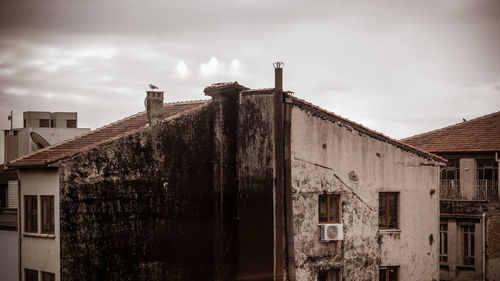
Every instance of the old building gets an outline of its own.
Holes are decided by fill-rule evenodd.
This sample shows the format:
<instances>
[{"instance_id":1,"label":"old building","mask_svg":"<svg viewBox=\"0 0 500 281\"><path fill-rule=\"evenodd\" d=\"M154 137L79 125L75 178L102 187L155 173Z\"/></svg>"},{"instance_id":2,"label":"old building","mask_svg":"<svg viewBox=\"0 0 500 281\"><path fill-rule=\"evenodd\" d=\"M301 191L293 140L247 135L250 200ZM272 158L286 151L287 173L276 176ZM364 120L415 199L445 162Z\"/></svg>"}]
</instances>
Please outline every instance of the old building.
<instances>
[{"instance_id":1,"label":"old building","mask_svg":"<svg viewBox=\"0 0 500 281\"><path fill-rule=\"evenodd\" d=\"M275 89L251 90L235 82L215 84L204 89L211 100L163 104L163 92L147 91L147 110L58 145L52 146L9 163L9 167L19 169L21 197L21 280L140 280L341 280L438 280L439 171L444 159L385 136L297 98L290 92L282 92L281 67L277 64Z\"/></svg>"},{"instance_id":2,"label":"old building","mask_svg":"<svg viewBox=\"0 0 500 281\"><path fill-rule=\"evenodd\" d=\"M39 149L74 137L90 131L90 128L77 128L77 112L58 112L28 111L23 113L23 128L12 128L9 130L4 130L4 162L8 162L17 158L33 152ZM2 272L2 280L9 281L18 280L18 265L19 257L17 247L12 246L18 244L18 227L17 219L18 197L18 186L17 173L14 171L4 171L3 165L0 165L0 247L2 254L9 261L0 263L0 272ZM12 118L12 114L8 118Z\"/></svg>"},{"instance_id":3,"label":"old building","mask_svg":"<svg viewBox=\"0 0 500 281\"><path fill-rule=\"evenodd\" d=\"M440 280L500 280L500 208L498 183L499 177L498 152L500 152L500 111L468 121L408 138L403 141L414 146L434 153L448 160L448 166L441 171L440 200L441 219L440 228Z\"/></svg>"},{"instance_id":4,"label":"old building","mask_svg":"<svg viewBox=\"0 0 500 281\"><path fill-rule=\"evenodd\" d=\"M33 111L23 112L23 128L16 128L8 130L4 130L5 137L4 146L4 162L8 162L37 150L47 145L54 144L69 139L87 132L91 129L87 128L77 128L77 112L55 112Z\"/></svg>"}]
</instances>

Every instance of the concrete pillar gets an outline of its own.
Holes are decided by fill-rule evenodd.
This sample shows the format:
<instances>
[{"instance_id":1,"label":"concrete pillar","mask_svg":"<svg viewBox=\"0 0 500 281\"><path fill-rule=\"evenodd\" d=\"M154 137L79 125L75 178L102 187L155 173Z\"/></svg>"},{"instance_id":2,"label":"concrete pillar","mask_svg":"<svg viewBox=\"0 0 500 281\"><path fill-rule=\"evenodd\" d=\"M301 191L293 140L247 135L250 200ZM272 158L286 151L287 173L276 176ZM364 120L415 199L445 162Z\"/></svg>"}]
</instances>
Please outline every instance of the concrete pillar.
<instances>
[{"instance_id":1,"label":"concrete pillar","mask_svg":"<svg viewBox=\"0 0 500 281\"><path fill-rule=\"evenodd\" d=\"M448 256L449 276L450 280L456 280L457 276L456 275L456 269L459 252L458 249L459 249L458 232L456 220L452 219L448 219Z\"/></svg>"},{"instance_id":2,"label":"concrete pillar","mask_svg":"<svg viewBox=\"0 0 500 281\"><path fill-rule=\"evenodd\" d=\"M463 199L471 200L475 198L476 194L476 162L474 158L460 158L460 194Z\"/></svg>"},{"instance_id":3,"label":"concrete pillar","mask_svg":"<svg viewBox=\"0 0 500 281\"><path fill-rule=\"evenodd\" d=\"M213 149L214 153L213 176L215 215L215 234L215 248L214 252L215 260L215 276L214 280L221 281L227 281L236 279L238 265L238 234L237 205L238 185L236 169L236 155L239 93L246 88L240 85L236 83L218 84L205 88L205 94L212 97L215 112L214 121L214 136Z\"/></svg>"}]
</instances>

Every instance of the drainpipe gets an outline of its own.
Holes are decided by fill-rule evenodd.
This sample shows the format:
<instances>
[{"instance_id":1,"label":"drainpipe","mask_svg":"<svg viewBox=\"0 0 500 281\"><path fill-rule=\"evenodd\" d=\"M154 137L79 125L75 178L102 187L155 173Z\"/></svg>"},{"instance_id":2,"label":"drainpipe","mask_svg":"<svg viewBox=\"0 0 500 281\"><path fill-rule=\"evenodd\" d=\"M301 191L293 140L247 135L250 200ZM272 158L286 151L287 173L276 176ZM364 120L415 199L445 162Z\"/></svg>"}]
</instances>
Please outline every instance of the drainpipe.
<instances>
[{"instance_id":1,"label":"drainpipe","mask_svg":"<svg viewBox=\"0 0 500 281\"><path fill-rule=\"evenodd\" d=\"M482 280L484 281L486 280L485 261L485 256L486 252L485 245L486 247L485 238L485 231L486 223L485 221L486 217L486 213L483 213L482 216L482 238L482 276L483 276Z\"/></svg>"},{"instance_id":2,"label":"drainpipe","mask_svg":"<svg viewBox=\"0 0 500 281\"><path fill-rule=\"evenodd\" d=\"M22 233L21 210L21 203L22 205L21 198L22 200L21 193L21 174L19 169L17 170L18 188L18 197L17 212L18 232L18 280L23 280L22 275L22 251L21 247Z\"/></svg>"},{"instance_id":3,"label":"drainpipe","mask_svg":"<svg viewBox=\"0 0 500 281\"><path fill-rule=\"evenodd\" d=\"M498 173L497 186L499 182L500 182L500 159L498 155L498 152L495 152L495 159L498 164L498 168L499 166L498 171L497 175ZM498 191L497 194L499 194L498 196L500 196L500 185L497 187ZM496 199L498 199L497 197Z\"/></svg>"}]
</instances>

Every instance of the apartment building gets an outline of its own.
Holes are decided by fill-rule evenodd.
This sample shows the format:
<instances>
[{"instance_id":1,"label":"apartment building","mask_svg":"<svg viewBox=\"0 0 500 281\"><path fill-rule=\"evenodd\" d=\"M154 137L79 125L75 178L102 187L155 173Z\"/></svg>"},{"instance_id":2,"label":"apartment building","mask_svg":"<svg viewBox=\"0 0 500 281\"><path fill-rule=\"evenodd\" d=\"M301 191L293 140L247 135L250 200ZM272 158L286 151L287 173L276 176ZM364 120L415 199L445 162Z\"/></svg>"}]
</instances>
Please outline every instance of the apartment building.
<instances>
[{"instance_id":1,"label":"apartment building","mask_svg":"<svg viewBox=\"0 0 500 281\"><path fill-rule=\"evenodd\" d=\"M405 139L403 141L414 146L436 154L448 160L448 164L441 172L440 195L440 209L441 213L440 232L440 280L500 280L500 213L499 190L498 182L499 178L500 127L500 111L491 114Z\"/></svg>"}]
</instances>

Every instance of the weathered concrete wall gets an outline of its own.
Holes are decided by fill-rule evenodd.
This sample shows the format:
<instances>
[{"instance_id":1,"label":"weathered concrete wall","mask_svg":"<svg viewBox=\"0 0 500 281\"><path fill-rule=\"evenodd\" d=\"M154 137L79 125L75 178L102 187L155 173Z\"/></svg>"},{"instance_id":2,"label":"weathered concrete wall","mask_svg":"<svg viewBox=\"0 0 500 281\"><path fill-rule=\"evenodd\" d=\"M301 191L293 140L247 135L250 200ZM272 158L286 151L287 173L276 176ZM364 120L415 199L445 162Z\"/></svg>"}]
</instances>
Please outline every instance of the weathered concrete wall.
<instances>
[{"instance_id":1,"label":"weathered concrete wall","mask_svg":"<svg viewBox=\"0 0 500 281\"><path fill-rule=\"evenodd\" d=\"M238 171L239 189L238 204L240 264L238 270L238 280L273 280L273 250L274 240L273 233L273 152L274 148L273 119L273 95L261 95L243 94L240 99L238 151Z\"/></svg>"},{"instance_id":2,"label":"weathered concrete wall","mask_svg":"<svg viewBox=\"0 0 500 281\"><path fill-rule=\"evenodd\" d=\"M490 202L487 216L486 217L486 277L488 281L500 280L500 202Z\"/></svg>"},{"instance_id":3,"label":"weathered concrete wall","mask_svg":"<svg viewBox=\"0 0 500 281\"><path fill-rule=\"evenodd\" d=\"M21 169L19 175L21 188L20 189L21 196L20 209L21 233L21 274L24 281L24 268L55 273L55 281L64 280L60 275L60 240L59 210L58 201L59 203L59 185L58 170L53 168L48 168L44 169ZM25 215L24 212L24 195L34 195L38 196L38 233L25 233L24 228ZM40 196L49 195L54 196L54 234L41 234L41 205Z\"/></svg>"},{"instance_id":4,"label":"weathered concrete wall","mask_svg":"<svg viewBox=\"0 0 500 281\"><path fill-rule=\"evenodd\" d=\"M379 266L399 266L400 271L399 280L438 280L438 245L439 205L438 192L439 169L429 160L363 134L337 121L327 120L314 115L309 111L294 106L292 110L291 145L292 200L293 216L295 264L296 280L316 280L318 271L336 268L342 268L343 280L377 280ZM318 223L318 197L324 192L341 194L342 208L341 212L344 229L344 240L340 242L321 243ZM378 230L378 206L379 192L400 192L399 229L390 231ZM352 172L357 176L347 176ZM432 164L429 167L420 163Z\"/></svg>"},{"instance_id":5,"label":"weathered concrete wall","mask_svg":"<svg viewBox=\"0 0 500 281\"><path fill-rule=\"evenodd\" d=\"M133 135L103 145L60 163L61 207L61 275L64 280L208 280L213 278L215 263L227 262L214 259L215 240L219 238L214 229L215 213L213 181L213 106L209 105L201 110Z\"/></svg>"}]
</instances>

